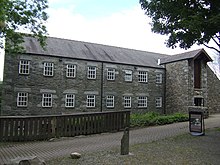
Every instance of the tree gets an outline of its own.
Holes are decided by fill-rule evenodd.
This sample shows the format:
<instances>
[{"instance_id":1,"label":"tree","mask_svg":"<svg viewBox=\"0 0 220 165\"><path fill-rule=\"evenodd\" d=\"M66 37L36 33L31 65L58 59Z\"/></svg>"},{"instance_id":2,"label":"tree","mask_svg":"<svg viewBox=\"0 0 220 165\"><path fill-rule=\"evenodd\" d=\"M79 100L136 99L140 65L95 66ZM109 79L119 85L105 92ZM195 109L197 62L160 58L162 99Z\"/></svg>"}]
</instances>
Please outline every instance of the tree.
<instances>
[{"instance_id":1,"label":"tree","mask_svg":"<svg viewBox=\"0 0 220 165\"><path fill-rule=\"evenodd\" d=\"M189 49L193 44L203 45L207 47L216 51L220 55L220 5L219 0L140 0L141 7L152 20L152 32L164 35L168 35L169 38L166 42L167 46L174 48L178 46L176 46L178 43L180 48ZM212 40L217 45L213 46L208 44Z\"/></svg>"},{"instance_id":2,"label":"tree","mask_svg":"<svg viewBox=\"0 0 220 165\"><path fill-rule=\"evenodd\" d=\"M1 114L1 108L2 96L2 87L3 85L1 80L0 82L0 116Z\"/></svg>"},{"instance_id":3,"label":"tree","mask_svg":"<svg viewBox=\"0 0 220 165\"><path fill-rule=\"evenodd\" d=\"M47 13L44 11L48 8L47 1L48 0L0 0L0 47L2 48L4 47L3 42L4 39L6 39L5 49L8 51L19 51L23 48L19 44L23 42L23 37L29 35L33 36L33 37L37 38L43 48L45 45L46 35L47 33L46 26L44 25L48 17ZM21 33L21 32L25 32L26 33Z\"/></svg>"}]
</instances>

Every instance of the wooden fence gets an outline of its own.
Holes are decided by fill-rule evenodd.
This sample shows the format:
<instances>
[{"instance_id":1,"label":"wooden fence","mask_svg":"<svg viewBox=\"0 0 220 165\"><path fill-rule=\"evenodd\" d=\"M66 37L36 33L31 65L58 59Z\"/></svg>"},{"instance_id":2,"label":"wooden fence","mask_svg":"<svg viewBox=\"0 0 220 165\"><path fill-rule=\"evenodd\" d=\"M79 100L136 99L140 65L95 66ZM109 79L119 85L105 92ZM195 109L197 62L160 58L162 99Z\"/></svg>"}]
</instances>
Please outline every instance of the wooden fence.
<instances>
[{"instance_id":1,"label":"wooden fence","mask_svg":"<svg viewBox=\"0 0 220 165\"><path fill-rule=\"evenodd\" d=\"M130 123L130 111L119 111L115 112L111 112L89 113L68 115L36 116L8 116L4 117L4 116L0 117L0 141L4 142L7 141L26 141L41 140L45 140L56 137L56 138L63 137L71 137L81 135L85 135L101 133L108 132L119 131L127 127L129 127Z\"/></svg>"}]
</instances>

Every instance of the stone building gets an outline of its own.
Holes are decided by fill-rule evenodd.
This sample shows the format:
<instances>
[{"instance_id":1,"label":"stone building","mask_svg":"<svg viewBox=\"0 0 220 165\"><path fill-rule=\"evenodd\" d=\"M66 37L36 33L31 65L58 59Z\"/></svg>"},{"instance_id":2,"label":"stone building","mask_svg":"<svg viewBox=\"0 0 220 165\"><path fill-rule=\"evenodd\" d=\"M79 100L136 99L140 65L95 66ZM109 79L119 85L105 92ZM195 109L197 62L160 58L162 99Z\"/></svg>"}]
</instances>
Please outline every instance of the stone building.
<instances>
[{"instance_id":1,"label":"stone building","mask_svg":"<svg viewBox=\"0 0 220 165\"><path fill-rule=\"evenodd\" d=\"M161 64L164 64L167 71L166 74L166 105L167 113L182 112L188 112L189 106L198 106L206 112L207 110L207 99L208 99L207 95L208 91L207 84L207 62L211 61L211 59L206 52L202 49L180 54L166 58L162 60Z\"/></svg>"},{"instance_id":2,"label":"stone building","mask_svg":"<svg viewBox=\"0 0 220 165\"><path fill-rule=\"evenodd\" d=\"M207 62L212 60L203 49L172 56L168 55L103 45L77 41L54 38L49 37L47 40L47 47L44 51L35 39L31 38L26 38L24 43L25 53L15 54L8 54L6 51L5 61L2 104L1 115L33 115L56 114L65 114L83 112L117 111L127 109L134 113L140 113L153 111L161 113L188 112L188 106L198 106L205 109L207 107L214 112L220 111L219 108L213 107L213 102L217 103L216 99L209 101L207 73ZM215 83L219 84L218 79Z\"/></svg>"}]
</instances>

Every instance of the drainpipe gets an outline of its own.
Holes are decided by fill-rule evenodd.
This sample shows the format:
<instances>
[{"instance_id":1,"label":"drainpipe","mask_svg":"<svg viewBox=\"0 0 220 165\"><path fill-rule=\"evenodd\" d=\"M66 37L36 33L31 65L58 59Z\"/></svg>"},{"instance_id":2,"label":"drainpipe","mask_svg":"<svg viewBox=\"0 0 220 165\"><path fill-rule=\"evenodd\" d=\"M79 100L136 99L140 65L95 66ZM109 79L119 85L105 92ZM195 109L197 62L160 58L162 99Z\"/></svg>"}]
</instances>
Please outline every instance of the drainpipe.
<instances>
[{"instance_id":1,"label":"drainpipe","mask_svg":"<svg viewBox=\"0 0 220 165\"><path fill-rule=\"evenodd\" d=\"M101 106L100 105L101 111L102 113L103 110L103 104L102 106L103 100L103 81L104 83L103 78L103 72L104 74L103 69L103 61L101 64L101 85L100 83L101 88L101 92L100 96L101 98L100 102Z\"/></svg>"},{"instance_id":2,"label":"drainpipe","mask_svg":"<svg viewBox=\"0 0 220 165\"><path fill-rule=\"evenodd\" d=\"M164 85L163 83L164 87L164 97L163 95L164 101L164 114L166 114L167 113L166 108L167 107L166 104L167 104L166 99L166 82L167 74L166 76L167 72L166 65L165 63L165 67L164 80Z\"/></svg>"}]
</instances>

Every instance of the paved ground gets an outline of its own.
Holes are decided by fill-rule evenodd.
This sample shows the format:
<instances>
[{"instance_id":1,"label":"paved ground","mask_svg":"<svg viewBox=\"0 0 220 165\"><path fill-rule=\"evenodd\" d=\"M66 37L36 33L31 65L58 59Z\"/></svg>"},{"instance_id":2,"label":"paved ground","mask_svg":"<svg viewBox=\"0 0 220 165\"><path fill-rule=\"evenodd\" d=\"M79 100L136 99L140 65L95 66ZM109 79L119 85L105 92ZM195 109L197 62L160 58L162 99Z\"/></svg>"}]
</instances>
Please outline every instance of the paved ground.
<instances>
[{"instance_id":1,"label":"paved ground","mask_svg":"<svg viewBox=\"0 0 220 165\"><path fill-rule=\"evenodd\" d=\"M67 155L68 155L72 152L80 152L80 153L104 150L114 147L120 147L120 142L123 132L117 133L111 133L103 134L88 136L82 136L70 138L63 138L56 140L52 142L46 141L37 142L15 143L9 143L8 145L4 145L0 146L0 164L7 163L11 159L18 157L32 156L35 155L42 159L47 160L57 157L61 157ZM158 126L139 129L133 130L130 131L130 144L146 143L149 142L186 133L189 132L189 125L187 121L182 123L178 123L162 126ZM215 115L211 115L208 119L205 120L205 127L208 128L220 127L220 114Z\"/></svg>"}]
</instances>

